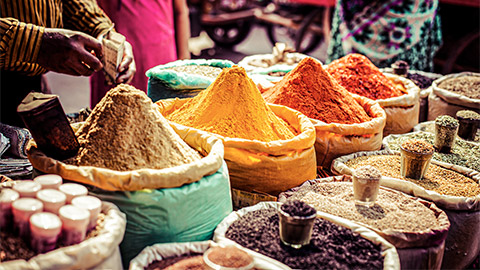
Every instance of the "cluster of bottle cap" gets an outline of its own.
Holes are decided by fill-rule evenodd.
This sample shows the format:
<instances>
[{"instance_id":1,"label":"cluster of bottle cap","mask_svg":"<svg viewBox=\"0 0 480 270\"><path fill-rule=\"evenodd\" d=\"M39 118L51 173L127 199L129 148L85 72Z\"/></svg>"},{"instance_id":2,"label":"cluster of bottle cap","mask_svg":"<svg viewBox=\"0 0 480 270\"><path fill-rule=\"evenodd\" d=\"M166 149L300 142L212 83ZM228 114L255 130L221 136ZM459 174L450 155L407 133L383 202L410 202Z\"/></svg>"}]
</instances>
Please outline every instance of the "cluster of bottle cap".
<instances>
[{"instance_id":1,"label":"cluster of bottle cap","mask_svg":"<svg viewBox=\"0 0 480 270\"><path fill-rule=\"evenodd\" d=\"M79 184L71 183L62 184L62 178L57 175L41 175L32 180L25 180L16 182L11 189L2 189L0 193L0 228L10 230L16 235L20 236L36 253L43 253L55 249L59 242L66 246L82 242L85 238L88 231L95 228L98 216L101 210L101 202L98 198L87 195L88 191L85 187Z\"/></svg>"}]
</instances>

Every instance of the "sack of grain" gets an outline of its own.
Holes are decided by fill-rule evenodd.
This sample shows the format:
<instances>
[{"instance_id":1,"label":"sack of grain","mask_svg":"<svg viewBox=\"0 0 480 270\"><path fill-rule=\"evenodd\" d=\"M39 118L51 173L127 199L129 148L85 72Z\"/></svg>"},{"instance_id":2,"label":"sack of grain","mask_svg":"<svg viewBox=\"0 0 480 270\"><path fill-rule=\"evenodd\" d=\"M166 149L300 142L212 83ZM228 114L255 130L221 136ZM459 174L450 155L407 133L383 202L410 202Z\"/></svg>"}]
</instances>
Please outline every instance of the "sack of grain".
<instances>
[{"instance_id":1,"label":"sack of grain","mask_svg":"<svg viewBox=\"0 0 480 270\"><path fill-rule=\"evenodd\" d=\"M147 247L137 256L130 262L129 270L137 270L152 269L147 267L153 263L184 255L195 254L203 255L209 248L222 246L210 240L208 241L180 243L157 244ZM264 256L260 256L256 253L242 247L236 246L239 249L248 253L254 259L254 269L266 269L270 270L291 269L286 266L274 260Z\"/></svg>"},{"instance_id":2,"label":"sack of grain","mask_svg":"<svg viewBox=\"0 0 480 270\"><path fill-rule=\"evenodd\" d=\"M423 180L415 183L400 179L400 177L381 177L380 185L390 188L433 202L447 214L451 225L445 243L445 250L442 265L442 269L461 269L471 264L478 255L480 251L480 226L477 225L480 218L480 192L475 194L475 190L479 189L478 183L480 183L480 172L463 167L432 160L427 173L434 170L431 165L437 165L442 172L451 172L446 175L458 177L463 179L454 181L463 181L468 180L468 185L464 182L460 185L455 185L455 190L446 185L442 192L448 192L448 195L443 195L431 189L439 188L443 187L434 185L439 182L440 174L432 175L430 181ZM343 174L352 175L352 168L348 166L348 162L364 156L400 156L387 149L386 150L370 152L361 152L337 158L332 164L332 172L339 175ZM392 170L396 167L396 174L399 174L399 160L393 163L390 161L381 166L385 169ZM428 185L433 181L431 188L427 189L419 185ZM466 196L459 195L462 193L471 195Z\"/></svg>"},{"instance_id":3,"label":"sack of grain","mask_svg":"<svg viewBox=\"0 0 480 270\"><path fill-rule=\"evenodd\" d=\"M333 223L331 229L345 229L353 231L354 235L359 235L375 245L380 245L381 253L383 260L383 269L400 269L400 264L397 252L394 246L392 245L376 233L371 230L359 225L345 219L321 212L317 212L317 218L322 220L319 222ZM221 222L216 229L214 235L214 241L220 244L241 246L226 236L231 225L238 220L252 212L260 210L263 211L271 209L276 211L282 204L275 202L262 202L253 206L244 208L232 213ZM263 238L260 240L251 240L259 244L259 248L282 245L280 239L276 239L274 243L269 243ZM292 260L298 260L310 254L305 252L301 253L296 252L297 257ZM253 216L257 221L256 223L263 221L259 213L258 216ZM344 256L347 251L339 252L332 252L340 256ZM348 246L352 240L341 243L342 247ZM255 253L264 256L263 250L257 249ZM335 244L330 242L328 248L331 249L335 248ZM253 237L260 232L250 232ZM294 249L285 249L281 252L287 252ZM244 235L249 234L250 230L247 231L241 234ZM326 240L318 240L317 245ZM355 246L349 252L354 252ZM332 260L327 263L336 263ZM300 266L294 268L306 268ZM330 265L325 267L331 268L332 265ZM266 225L270 221L265 221ZM292 258L289 258L291 263Z\"/></svg>"},{"instance_id":4,"label":"sack of grain","mask_svg":"<svg viewBox=\"0 0 480 270\"><path fill-rule=\"evenodd\" d=\"M365 110L372 120L357 124L351 124L327 123L314 119L310 119L315 127L316 133L315 149L317 160L317 166L329 168L333 159L340 156L361 151L372 151L380 149L383 136L383 130L385 126L386 118L385 112L377 102L358 95L352 94L354 98Z\"/></svg>"},{"instance_id":5,"label":"sack of grain","mask_svg":"<svg viewBox=\"0 0 480 270\"><path fill-rule=\"evenodd\" d=\"M480 81L480 73L466 72L451 74L442 77L434 81L432 85L432 90L429 96L428 120L434 120L441 115L448 115L455 117L457 111L464 110L472 110L480 113L480 97L478 87L478 81ZM455 87L455 91L444 89L441 85L452 79L458 80L467 77L477 81L470 84L465 84L465 82L457 82L457 85L451 87Z\"/></svg>"},{"instance_id":6,"label":"sack of grain","mask_svg":"<svg viewBox=\"0 0 480 270\"><path fill-rule=\"evenodd\" d=\"M126 216L114 205L107 202L102 202L102 208L101 212L105 215L102 226L96 236L89 238L78 244L60 248L54 250L43 254L38 255L28 260L15 260L0 263L0 269L5 270L18 270L55 269L122 269L119 245L123 238L126 224Z\"/></svg>"},{"instance_id":7,"label":"sack of grain","mask_svg":"<svg viewBox=\"0 0 480 270\"><path fill-rule=\"evenodd\" d=\"M356 207L353 198L353 189L351 177L341 177L337 176L307 181L299 187L294 188L279 195L279 202L295 199L301 200L317 208L317 210L345 218L373 230L396 247L400 260L401 269L440 269L444 252L445 242L450 225L446 214L431 202L416 198L397 191L381 187L374 207L368 208Z\"/></svg>"},{"instance_id":8,"label":"sack of grain","mask_svg":"<svg viewBox=\"0 0 480 270\"><path fill-rule=\"evenodd\" d=\"M231 67L235 64L228 60L211 59L207 60L203 59L195 59L191 60L178 60L162 65L156 66L146 71L146 75L149 79L148 81L147 94L154 102L160 99L172 98L179 97L179 98L195 96L199 92L206 88L212 83L223 68Z\"/></svg>"}]
</instances>

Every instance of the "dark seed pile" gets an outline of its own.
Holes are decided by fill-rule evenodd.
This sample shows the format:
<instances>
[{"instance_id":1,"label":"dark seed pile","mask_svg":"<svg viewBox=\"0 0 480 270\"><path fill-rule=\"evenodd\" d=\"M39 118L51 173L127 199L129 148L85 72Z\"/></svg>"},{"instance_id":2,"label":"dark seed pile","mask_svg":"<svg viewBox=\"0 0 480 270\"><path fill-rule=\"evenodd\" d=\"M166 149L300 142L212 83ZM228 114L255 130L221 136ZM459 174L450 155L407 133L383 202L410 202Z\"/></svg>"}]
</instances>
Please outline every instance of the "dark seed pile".
<instances>
[{"instance_id":1,"label":"dark seed pile","mask_svg":"<svg viewBox=\"0 0 480 270\"><path fill-rule=\"evenodd\" d=\"M427 88L430 87L434 80L434 79L418 74L413 73L409 73L407 77L407 78L411 80L422 90Z\"/></svg>"},{"instance_id":2,"label":"dark seed pile","mask_svg":"<svg viewBox=\"0 0 480 270\"><path fill-rule=\"evenodd\" d=\"M236 242L245 247L277 260L295 269L383 269L383 258L381 252L381 246L377 245L345 228L328 221L317 218L314 225L310 244L298 249L281 244L278 226L279 220L276 209L271 208L254 211L248 213L233 223L226 232L226 237Z\"/></svg>"},{"instance_id":3,"label":"dark seed pile","mask_svg":"<svg viewBox=\"0 0 480 270\"><path fill-rule=\"evenodd\" d=\"M160 270L172 265L180 261L202 255L200 254L192 253L194 254L186 254L178 256L170 257L159 261L155 261L148 265L145 269L148 270Z\"/></svg>"},{"instance_id":4,"label":"dark seed pile","mask_svg":"<svg viewBox=\"0 0 480 270\"><path fill-rule=\"evenodd\" d=\"M316 212L315 208L302 201L298 200L293 200L285 203L281 206L281 210L288 214L289 215L295 217L308 217L314 215Z\"/></svg>"}]
</instances>

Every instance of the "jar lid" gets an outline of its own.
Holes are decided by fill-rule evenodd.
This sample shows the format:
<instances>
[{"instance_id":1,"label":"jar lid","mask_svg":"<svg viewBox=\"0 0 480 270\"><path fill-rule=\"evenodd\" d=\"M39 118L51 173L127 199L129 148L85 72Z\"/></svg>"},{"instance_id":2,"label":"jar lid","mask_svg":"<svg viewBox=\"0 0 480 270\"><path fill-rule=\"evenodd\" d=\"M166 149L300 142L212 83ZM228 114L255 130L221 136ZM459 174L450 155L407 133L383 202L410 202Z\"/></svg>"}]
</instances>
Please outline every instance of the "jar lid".
<instances>
[{"instance_id":1,"label":"jar lid","mask_svg":"<svg viewBox=\"0 0 480 270\"><path fill-rule=\"evenodd\" d=\"M96 197L86 195L88 196L79 196L74 198L71 203L73 203L71 204L80 208L89 209L87 210L92 210L100 208L102 203L101 200Z\"/></svg>"},{"instance_id":2,"label":"jar lid","mask_svg":"<svg viewBox=\"0 0 480 270\"><path fill-rule=\"evenodd\" d=\"M90 214L91 213L87 210L73 205L63 205L59 210L59 216L66 219L71 220L89 220Z\"/></svg>"},{"instance_id":3,"label":"jar lid","mask_svg":"<svg viewBox=\"0 0 480 270\"><path fill-rule=\"evenodd\" d=\"M81 196L89 194L87 188L82 185L74 183L68 183L60 185L59 190L67 195L74 196Z\"/></svg>"},{"instance_id":4,"label":"jar lid","mask_svg":"<svg viewBox=\"0 0 480 270\"><path fill-rule=\"evenodd\" d=\"M35 182L31 180L23 180L18 182L13 186L13 188L14 190L20 193L20 195L29 194L33 194L37 192L42 188L40 184Z\"/></svg>"},{"instance_id":5,"label":"jar lid","mask_svg":"<svg viewBox=\"0 0 480 270\"><path fill-rule=\"evenodd\" d=\"M16 200L20 197L19 193L12 189L8 189L2 189L0 192L0 202L5 203L7 203L12 202Z\"/></svg>"},{"instance_id":6,"label":"jar lid","mask_svg":"<svg viewBox=\"0 0 480 270\"><path fill-rule=\"evenodd\" d=\"M50 186L61 185L62 183L62 177L58 175L52 174L45 174L47 175L43 175L37 176L34 180L34 181L42 185L42 187L45 186L52 187Z\"/></svg>"},{"instance_id":7,"label":"jar lid","mask_svg":"<svg viewBox=\"0 0 480 270\"><path fill-rule=\"evenodd\" d=\"M56 215L52 213L46 212L39 212L41 213L36 213L31 216L30 218L30 222L32 225L41 229L48 230L55 230L59 228L61 228L62 223L59 217Z\"/></svg>"},{"instance_id":8,"label":"jar lid","mask_svg":"<svg viewBox=\"0 0 480 270\"><path fill-rule=\"evenodd\" d=\"M43 203L39 200L32 198L20 198L12 203L12 208L15 209L26 212L31 212L42 211L43 209Z\"/></svg>"},{"instance_id":9,"label":"jar lid","mask_svg":"<svg viewBox=\"0 0 480 270\"><path fill-rule=\"evenodd\" d=\"M56 203L65 202L66 200L66 195L62 192L55 189L46 189L39 191L36 196L37 198L38 199L45 202Z\"/></svg>"}]
</instances>

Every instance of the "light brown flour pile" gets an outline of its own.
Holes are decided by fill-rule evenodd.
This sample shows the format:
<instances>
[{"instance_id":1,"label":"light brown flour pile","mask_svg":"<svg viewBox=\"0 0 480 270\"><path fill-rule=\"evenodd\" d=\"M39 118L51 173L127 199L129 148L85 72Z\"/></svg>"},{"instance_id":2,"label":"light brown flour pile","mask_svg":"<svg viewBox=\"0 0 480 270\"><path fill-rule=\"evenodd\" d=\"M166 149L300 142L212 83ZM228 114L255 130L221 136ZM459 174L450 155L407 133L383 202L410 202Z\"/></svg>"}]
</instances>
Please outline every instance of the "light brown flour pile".
<instances>
[{"instance_id":1,"label":"light brown flour pile","mask_svg":"<svg viewBox=\"0 0 480 270\"><path fill-rule=\"evenodd\" d=\"M74 164L82 166L92 166L124 171L146 168L155 169L162 169L190 163L201 158L200 154L188 146L170 126L167 121L158 111L150 99L141 91L129 85L122 84L108 92L104 98L96 106L84 124L76 133L81 147L76 157L68 161Z\"/></svg>"}]
</instances>

